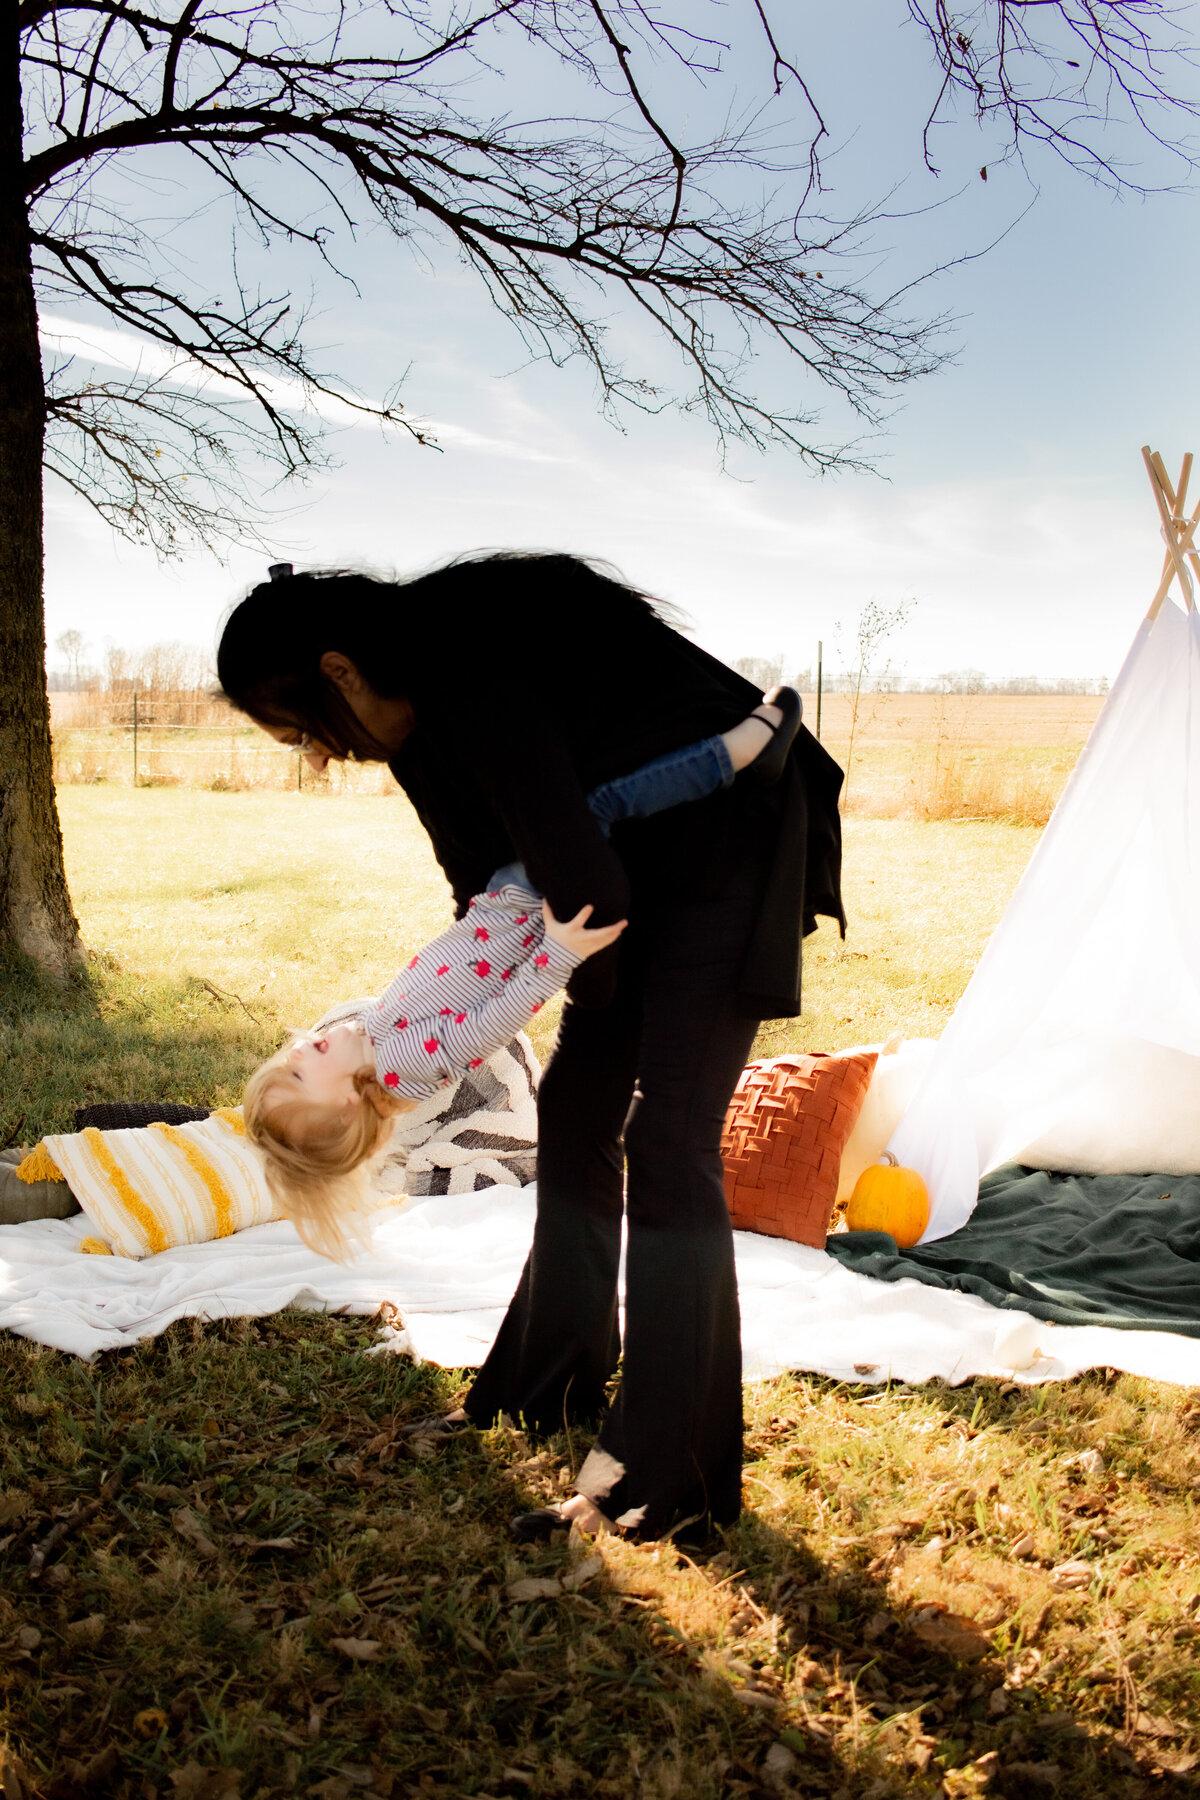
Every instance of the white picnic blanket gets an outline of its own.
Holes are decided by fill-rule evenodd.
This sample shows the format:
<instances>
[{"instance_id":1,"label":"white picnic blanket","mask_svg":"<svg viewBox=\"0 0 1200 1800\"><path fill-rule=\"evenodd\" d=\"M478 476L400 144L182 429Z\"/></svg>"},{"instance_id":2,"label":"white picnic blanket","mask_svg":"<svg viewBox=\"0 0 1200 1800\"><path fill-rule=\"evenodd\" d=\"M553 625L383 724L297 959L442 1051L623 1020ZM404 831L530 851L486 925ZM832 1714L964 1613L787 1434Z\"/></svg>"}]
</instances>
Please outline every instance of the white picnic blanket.
<instances>
[{"instance_id":1,"label":"white picnic blanket","mask_svg":"<svg viewBox=\"0 0 1200 1800\"><path fill-rule=\"evenodd\" d=\"M220 1241L167 1251L141 1261L80 1254L79 1242L91 1229L83 1218L0 1227L0 1327L84 1358L156 1335L181 1316L261 1316L290 1305L348 1313L372 1312L389 1300L401 1314L405 1334L385 1333L393 1345L446 1367L478 1366L492 1343L530 1244L535 1187L408 1199L376 1216L370 1257L346 1268L309 1253L288 1223L261 1225ZM954 1384L984 1373L1034 1382L1068 1378L1089 1367L1109 1365L1156 1379L1200 1386L1200 1340L1159 1332L1051 1325L992 1307L976 1297L932 1289L914 1281L879 1282L847 1270L823 1253L778 1239L735 1233L746 1377L761 1380L789 1370L810 1370L849 1380L922 1382L937 1377Z\"/></svg>"}]
</instances>

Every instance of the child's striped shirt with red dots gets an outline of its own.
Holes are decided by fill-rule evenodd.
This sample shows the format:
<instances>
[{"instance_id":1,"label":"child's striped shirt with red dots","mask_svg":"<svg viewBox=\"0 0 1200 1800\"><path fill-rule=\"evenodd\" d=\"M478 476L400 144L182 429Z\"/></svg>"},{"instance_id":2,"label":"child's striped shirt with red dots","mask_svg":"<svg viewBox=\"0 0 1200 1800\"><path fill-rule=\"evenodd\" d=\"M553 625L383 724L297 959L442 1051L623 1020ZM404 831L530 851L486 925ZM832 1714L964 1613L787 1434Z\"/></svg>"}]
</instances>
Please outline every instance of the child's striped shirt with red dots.
<instances>
[{"instance_id":1,"label":"child's striped shirt with red dots","mask_svg":"<svg viewBox=\"0 0 1200 1800\"><path fill-rule=\"evenodd\" d=\"M419 1098L455 1081L509 1041L565 982L581 959L545 934L541 898L520 886L509 884L472 898L466 915L418 953L361 1018L373 1044L377 1074L384 1086L405 1097Z\"/></svg>"}]
</instances>

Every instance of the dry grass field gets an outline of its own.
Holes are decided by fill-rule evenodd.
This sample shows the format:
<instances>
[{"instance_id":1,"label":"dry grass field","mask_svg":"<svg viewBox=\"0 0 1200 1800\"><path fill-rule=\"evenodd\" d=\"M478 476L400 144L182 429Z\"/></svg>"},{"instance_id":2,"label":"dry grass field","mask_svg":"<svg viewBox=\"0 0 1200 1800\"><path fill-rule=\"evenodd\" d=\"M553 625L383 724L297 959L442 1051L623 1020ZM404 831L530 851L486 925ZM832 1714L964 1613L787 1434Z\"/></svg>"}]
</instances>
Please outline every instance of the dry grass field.
<instances>
[{"instance_id":1,"label":"dry grass field","mask_svg":"<svg viewBox=\"0 0 1200 1800\"><path fill-rule=\"evenodd\" d=\"M1097 696L863 695L854 719L849 696L834 693L823 697L822 738L833 755L849 769L844 810L856 816L983 819L1044 825L1103 701ZM147 786L188 786L223 791L304 789L319 794L384 795L392 789L391 777L381 766L335 768L320 780L298 768L296 757L271 744L254 726L210 702L144 706L137 748L137 782ZM88 695L57 695L54 706L55 774L61 785L133 784L134 760L129 703L117 708L121 723L108 723L111 710ZM150 718L204 719L202 724L144 723ZM815 728L816 697L805 696L806 720Z\"/></svg>"},{"instance_id":2,"label":"dry grass field","mask_svg":"<svg viewBox=\"0 0 1200 1800\"><path fill-rule=\"evenodd\" d=\"M509 1515L563 1491L589 1444L585 1431L538 1442L504 1428L436 1450L397 1438L397 1426L461 1396L458 1374L365 1355L375 1322L291 1313L255 1321L193 1322L89 1366L11 1335L0 1337L0 1792L15 1800L769 1800L780 1795L842 1800L1143 1800L1195 1792L1200 1759L1199 1409L1189 1392L1100 1371L1064 1386L860 1387L800 1374L749 1389L743 1521L698 1550L583 1539L518 1551L505 1534ZM93 963L75 992L48 990L20 970L0 971L0 1087L5 1133L64 1125L75 1100L154 1093L211 1103L235 1098L247 1066L275 1042L281 1023L386 980L400 955L445 918L445 893L403 800L104 786L62 791L69 868ZM851 816L845 836L850 936L810 939L808 1016L767 1030L763 1045L851 1043L892 1028L939 1029L1037 838L1028 825Z\"/></svg>"},{"instance_id":3,"label":"dry grass field","mask_svg":"<svg viewBox=\"0 0 1200 1800\"><path fill-rule=\"evenodd\" d=\"M847 771L845 807L849 814L889 817L997 819L1041 825L1047 821L1103 702L1101 696L1041 695L864 694L855 720L848 695L836 694L822 698L822 740ZM815 727L816 700L805 698L806 720Z\"/></svg>"}]
</instances>

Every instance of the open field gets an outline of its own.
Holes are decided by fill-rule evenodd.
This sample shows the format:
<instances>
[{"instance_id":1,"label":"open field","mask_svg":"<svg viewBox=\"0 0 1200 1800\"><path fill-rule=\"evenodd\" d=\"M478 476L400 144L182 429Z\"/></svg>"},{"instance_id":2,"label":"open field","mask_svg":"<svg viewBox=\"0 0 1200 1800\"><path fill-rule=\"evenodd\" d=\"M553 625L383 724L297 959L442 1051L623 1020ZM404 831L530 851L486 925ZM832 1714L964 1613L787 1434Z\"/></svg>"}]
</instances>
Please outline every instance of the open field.
<instances>
[{"instance_id":1,"label":"open field","mask_svg":"<svg viewBox=\"0 0 1200 1800\"><path fill-rule=\"evenodd\" d=\"M844 767L848 764L845 809L854 814L927 818L986 818L1045 824L1103 703L1101 696L1041 695L863 694L855 722L849 695L837 694L823 697L821 739ZM805 699L806 719L815 726L815 696Z\"/></svg>"},{"instance_id":2,"label":"open field","mask_svg":"<svg viewBox=\"0 0 1200 1800\"><path fill-rule=\"evenodd\" d=\"M186 1321L155 1341L88 1366L12 1337L0 1339L0 1780L5 1800L274 1800L274 1796L704 1800L799 1795L840 1799L1137 1799L1194 1792L1200 1734L1199 1408L1186 1391L1103 1374L1032 1392L997 1383L873 1390L800 1375L750 1389L744 1520L702 1551L582 1542L517 1552L505 1538L506 1517L562 1490L587 1449L586 1433L535 1443L502 1429L424 1456L396 1441L395 1425L457 1398L454 1373L364 1356L374 1324L296 1314L208 1327ZM24 1136L67 1121L74 1099L156 1093L211 1102L234 1098L246 1066L274 1041L281 1022L388 979L400 955L446 917L444 890L403 800L112 788L67 788L62 797L69 867L93 962L87 980L65 997L12 970L0 976L4 1127L25 1111ZM893 1027L938 1030L1037 838L1028 826L852 818L846 830L851 936L810 939L810 1017L766 1028L772 1046L848 1044ZM1052 1571L1081 1563L1069 1587Z\"/></svg>"},{"instance_id":3,"label":"open field","mask_svg":"<svg viewBox=\"0 0 1200 1800\"><path fill-rule=\"evenodd\" d=\"M901 695L864 694L854 720L848 695L823 696L822 739L844 767L849 759L846 811L861 816L988 819L1044 825L1103 701L1097 696ZM249 723L207 702L204 724L142 725L137 738L138 783L153 786L189 786L229 791L303 788L318 794L384 795L393 787L388 771L377 765L343 767L317 779ZM60 784L133 783L134 761L128 704L117 707L121 724L101 723L108 713L88 695L55 696L55 769ZM806 721L816 727L816 697L805 695ZM153 717L175 716L165 703ZM174 710L190 718L186 701Z\"/></svg>"},{"instance_id":4,"label":"open field","mask_svg":"<svg viewBox=\"0 0 1200 1800\"><path fill-rule=\"evenodd\" d=\"M415 948L450 921L449 896L425 837L403 795L322 797L256 792L223 794L181 789L135 790L107 785L60 792L69 875L86 942L103 962L123 1009L148 992L144 977L152 971L157 992L174 996L155 1030L172 1067L187 1071L185 1100L193 1097L197 1075L186 1046L200 1029L207 1045L228 1041L220 1098L231 1099L254 1046L270 1047L283 1024L309 1022L337 1000L380 991ZM1030 828L981 823L929 825L851 818L846 827L845 889L851 927L844 945L827 921L807 943L804 1018L765 1024L758 1045L764 1055L796 1047L838 1048L891 1034L937 1035L961 992L1037 838ZM97 1071L81 1063L83 1044L55 1075L57 1128L69 1122L70 1089L89 1094L101 1081L133 1093L153 1079L140 1039L114 1067L110 1044ZM530 1033L544 1057L557 1025L557 1001L540 1013ZM5 1105L40 1079L14 1070Z\"/></svg>"}]
</instances>

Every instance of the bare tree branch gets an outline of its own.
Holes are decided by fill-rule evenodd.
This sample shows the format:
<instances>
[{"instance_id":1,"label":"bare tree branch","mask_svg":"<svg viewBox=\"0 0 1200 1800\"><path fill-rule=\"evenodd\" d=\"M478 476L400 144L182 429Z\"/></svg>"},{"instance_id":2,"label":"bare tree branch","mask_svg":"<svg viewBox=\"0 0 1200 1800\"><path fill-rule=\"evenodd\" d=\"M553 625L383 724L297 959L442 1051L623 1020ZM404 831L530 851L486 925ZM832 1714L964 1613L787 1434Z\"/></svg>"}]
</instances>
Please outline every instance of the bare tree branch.
<instances>
[{"instance_id":1,"label":"bare tree branch","mask_svg":"<svg viewBox=\"0 0 1200 1800\"><path fill-rule=\"evenodd\" d=\"M193 270L173 263L166 233L120 215L105 185L116 171L184 169L197 207L223 198L262 241L306 245L337 270L339 236L373 220L395 235L453 246L536 356L591 365L603 407L700 410L721 440L785 444L818 470L858 462L856 453L815 439L815 403L824 391L878 427L894 394L943 360L942 320L909 313L911 287L880 295L855 275L883 207L837 221L813 213L829 129L813 87L762 0L738 0L771 56L769 106L799 97L802 144L791 144L795 118L733 124L688 143L653 98L656 59L667 58L705 84L718 80L722 40L706 33L696 0L586 0L331 0L327 10L297 14L286 0L170 0L157 12L133 0L26 0L21 9L27 115L26 186L42 300L86 306L175 360L122 383L78 384L60 361L51 371L52 466L83 491L95 480L102 512L163 545L200 526L200 502L180 498L185 460L224 521L235 477L228 442L290 476L320 457L312 408L336 404L427 441L398 405L353 395L311 362L292 295L242 290L229 302L198 292ZM1168 0L977 0L955 16L943 0L907 0L907 14L928 36L940 82L923 141L932 169L932 132L962 99L980 123L1004 122L1012 155L1037 141L1103 181L1134 186L1105 135L1115 115L1181 155L1164 119L1188 107L1168 78L1182 57ZM575 120L519 119L472 106L527 43L583 84ZM613 299L631 303L678 359L679 386L626 369L610 349L603 318ZM773 345L808 386L801 404L756 393L757 353ZM732 182L764 197L735 206L724 197ZM170 478L155 433L171 438ZM223 425L205 428L200 411L211 404ZM600 98L593 116L582 117L588 90Z\"/></svg>"},{"instance_id":2,"label":"bare tree branch","mask_svg":"<svg viewBox=\"0 0 1200 1800\"><path fill-rule=\"evenodd\" d=\"M1036 143L1046 147L1072 167L1116 190L1148 191L1105 145L1117 125L1133 127L1176 160L1181 177L1196 167L1195 142L1168 129L1169 121L1195 121L1200 108L1174 84L1185 64L1195 67L1194 48L1186 32L1183 9L1162 0L975 0L952 14L944 1L907 0L909 13L927 36L942 74L941 86L926 121L922 143L926 165L935 172L930 132L947 121L946 110L953 98L964 98L978 122L1002 124L1007 136L1007 154L1019 156Z\"/></svg>"}]
</instances>

